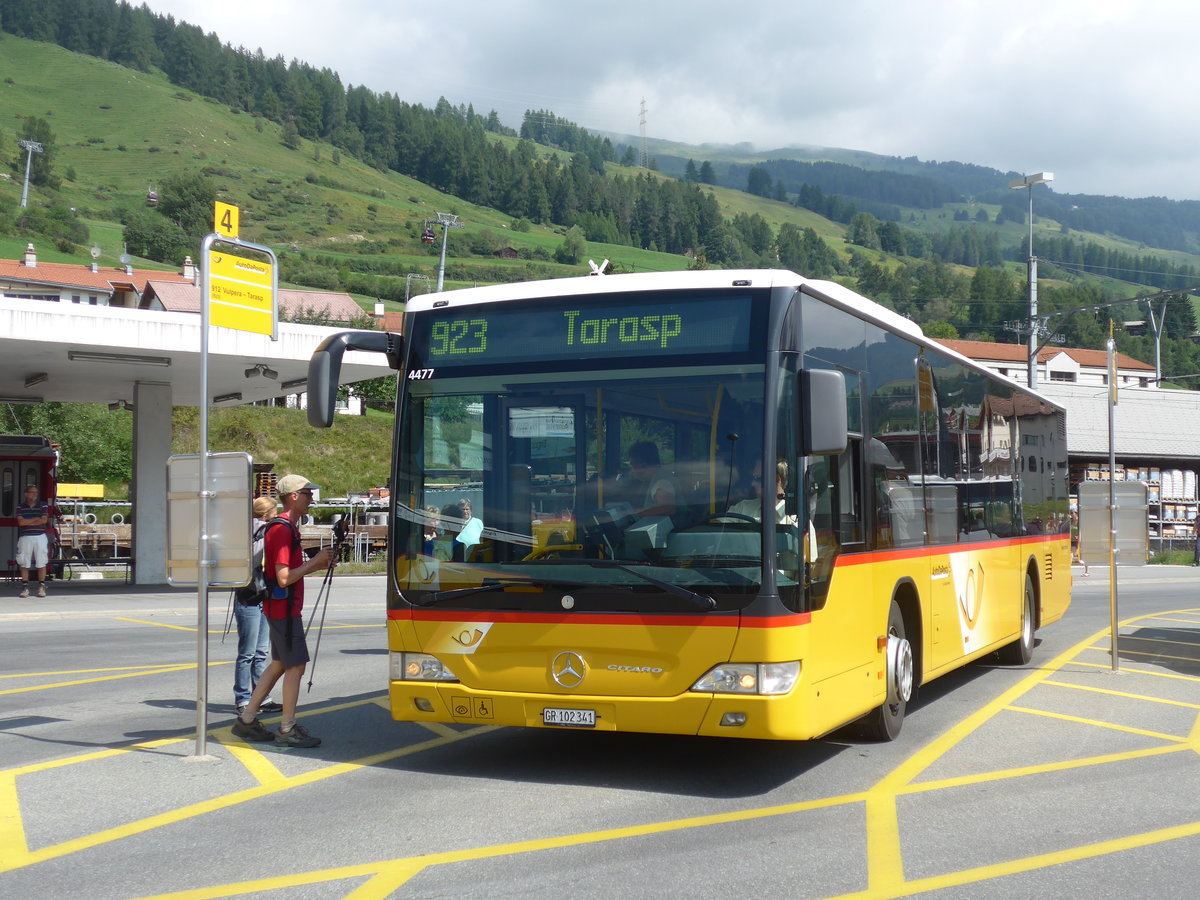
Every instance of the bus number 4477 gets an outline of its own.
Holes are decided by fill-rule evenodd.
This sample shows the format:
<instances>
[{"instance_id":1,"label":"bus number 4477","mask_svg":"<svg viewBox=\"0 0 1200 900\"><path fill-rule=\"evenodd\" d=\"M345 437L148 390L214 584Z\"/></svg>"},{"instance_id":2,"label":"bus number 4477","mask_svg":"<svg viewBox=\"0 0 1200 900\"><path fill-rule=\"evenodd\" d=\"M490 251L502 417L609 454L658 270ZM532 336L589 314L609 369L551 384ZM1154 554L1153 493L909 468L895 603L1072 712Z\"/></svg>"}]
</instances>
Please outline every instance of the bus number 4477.
<instances>
[{"instance_id":1,"label":"bus number 4477","mask_svg":"<svg viewBox=\"0 0 1200 900\"><path fill-rule=\"evenodd\" d=\"M432 379L434 372L434 368L424 368L422 369L414 369L409 372L408 377L411 380L423 380Z\"/></svg>"}]
</instances>

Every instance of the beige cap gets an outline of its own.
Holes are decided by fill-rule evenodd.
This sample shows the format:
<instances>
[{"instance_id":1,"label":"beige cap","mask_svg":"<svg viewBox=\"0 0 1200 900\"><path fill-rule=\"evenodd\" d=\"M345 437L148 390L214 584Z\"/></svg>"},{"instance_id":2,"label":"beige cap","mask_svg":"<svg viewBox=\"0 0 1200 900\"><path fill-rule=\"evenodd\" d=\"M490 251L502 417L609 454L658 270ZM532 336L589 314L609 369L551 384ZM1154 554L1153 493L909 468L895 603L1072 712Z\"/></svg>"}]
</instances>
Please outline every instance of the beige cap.
<instances>
[{"instance_id":1,"label":"beige cap","mask_svg":"<svg viewBox=\"0 0 1200 900\"><path fill-rule=\"evenodd\" d=\"M311 483L308 479L303 476L295 474L287 474L278 480L277 485L277 493L281 496L290 494L306 490L319 490L319 485Z\"/></svg>"}]
</instances>

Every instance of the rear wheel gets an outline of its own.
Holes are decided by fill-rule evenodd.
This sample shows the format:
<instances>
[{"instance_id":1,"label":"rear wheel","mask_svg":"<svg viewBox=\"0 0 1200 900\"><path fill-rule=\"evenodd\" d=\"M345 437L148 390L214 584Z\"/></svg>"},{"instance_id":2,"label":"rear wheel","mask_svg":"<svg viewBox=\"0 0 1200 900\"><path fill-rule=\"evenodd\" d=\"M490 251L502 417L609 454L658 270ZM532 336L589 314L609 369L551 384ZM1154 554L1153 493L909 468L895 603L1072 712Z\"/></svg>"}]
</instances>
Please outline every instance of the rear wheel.
<instances>
[{"instance_id":1,"label":"rear wheel","mask_svg":"<svg viewBox=\"0 0 1200 900\"><path fill-rule=\"evenodd\" d=\"M997 651L997 656L1002 663L1009 665L1025 665L1031 660L1034 646L1035 614L1035 602L1036 596L1032 578L1027 572L1024 584L1024 592L1020 635L1017 640Z\"/></svg>"},{"instance_id":2,"label":"rear wheel","mask_svg":"<svg viewBox=\"0 0 1200 900\"><path fill-rule=\"evenodd\" d=\"M911 645L906 636L903 617L898 603L894 599L890 606L887 631L886 666L887 697L882 705L861 720L860 729L863 736L869 740L892 741L900 734L907 705L912 696L914 680L914 665Z\"/></svg>"}]
</instances>

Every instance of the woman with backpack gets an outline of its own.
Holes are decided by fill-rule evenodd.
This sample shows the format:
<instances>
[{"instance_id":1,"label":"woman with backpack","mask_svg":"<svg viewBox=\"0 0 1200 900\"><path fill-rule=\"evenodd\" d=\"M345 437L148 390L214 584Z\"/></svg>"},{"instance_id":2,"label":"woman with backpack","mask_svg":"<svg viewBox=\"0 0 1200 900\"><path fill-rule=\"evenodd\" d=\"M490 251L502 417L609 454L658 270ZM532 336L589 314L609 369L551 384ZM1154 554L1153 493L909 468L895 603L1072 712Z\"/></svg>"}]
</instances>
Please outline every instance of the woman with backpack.
<instances>
[{"instance_id":1,"label":"woman with backpack","mask_svg":"<svg viewBox=\"0 0 1200 900\"><path fill-rule=\"evenodd\" d=\"M253 579L246 588L235 591L234 609L238 638L238 645L234 673L234 693L236 710L240 714L247 705L266 666L270 645L270 636L260 597L255 596ZM267 523L274 513L276 506L275 501L268 497L259 497L253 501L252 540L252 570L261 565ZM261 711L273 712L283 708L269 696L260 707Z\"/></svg>"}]
</instances>

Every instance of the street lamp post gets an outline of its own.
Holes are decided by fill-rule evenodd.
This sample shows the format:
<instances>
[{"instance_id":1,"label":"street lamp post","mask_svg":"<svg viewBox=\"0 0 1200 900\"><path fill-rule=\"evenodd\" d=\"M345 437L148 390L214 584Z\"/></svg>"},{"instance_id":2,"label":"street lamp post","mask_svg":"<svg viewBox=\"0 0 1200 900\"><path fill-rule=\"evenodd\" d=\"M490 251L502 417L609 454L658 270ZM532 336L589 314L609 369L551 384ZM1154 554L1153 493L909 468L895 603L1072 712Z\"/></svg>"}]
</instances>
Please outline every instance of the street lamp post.
<instances>
[{"instance_id":1,"label":"street lamp post","mask_svg":"<svg viewBox=\"0 0 1200 900\"><path fill-rule=\"evenodd\" d=\"M1035 185L1053 181L1053 173L1043 172L1012 180L1008 186L1012 189L1028 189L1029 201L1028 262L1029 325L1027 373L1027 382L1030 388L1037 388L1037 350L1039 331L1037 316L1037 259L1033 251L1033 197L1032 190Z\"/></svg>"}]
</instances>

